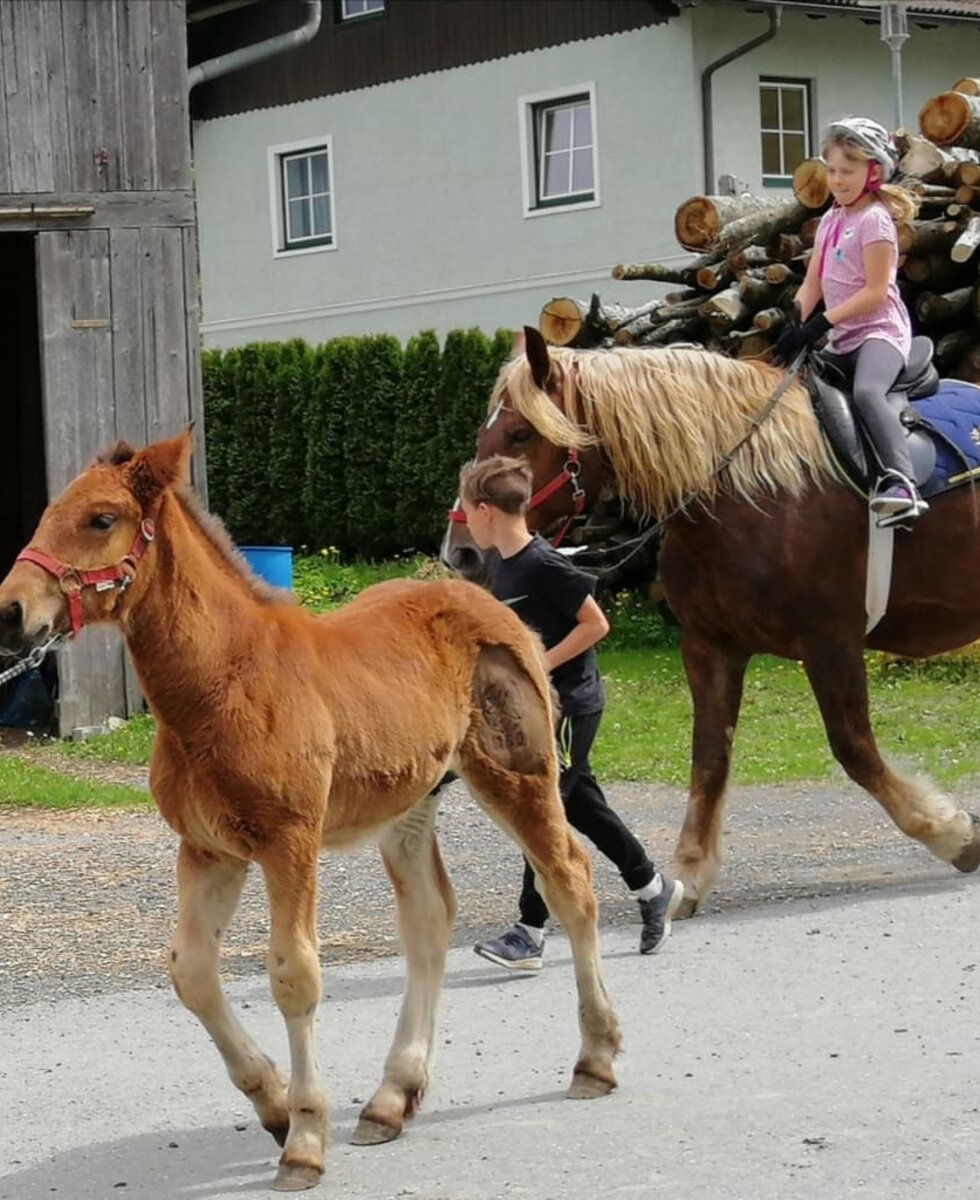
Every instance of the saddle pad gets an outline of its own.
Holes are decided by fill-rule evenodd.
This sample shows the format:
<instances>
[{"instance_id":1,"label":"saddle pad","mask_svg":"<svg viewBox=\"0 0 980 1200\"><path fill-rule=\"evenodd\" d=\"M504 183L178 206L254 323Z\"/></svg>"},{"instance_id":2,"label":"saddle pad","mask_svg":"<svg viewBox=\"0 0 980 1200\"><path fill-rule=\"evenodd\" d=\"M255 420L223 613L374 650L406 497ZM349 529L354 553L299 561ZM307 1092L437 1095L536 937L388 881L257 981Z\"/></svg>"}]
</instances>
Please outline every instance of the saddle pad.
<instances>
[{"instance_id":1,"label":"saddle pad","mask_svg":"<svg viewBox=\"0 0 980 1200\"><path fill-rule=\"evenodd\" d=\"M931 477L921 488L923 496L928 497L969 482L980 481L980 387L957 380L941 380L938 391L932 395L911 402L923 429L931 435L936 444L936 467Z\"/></svg>"}]
</instances>

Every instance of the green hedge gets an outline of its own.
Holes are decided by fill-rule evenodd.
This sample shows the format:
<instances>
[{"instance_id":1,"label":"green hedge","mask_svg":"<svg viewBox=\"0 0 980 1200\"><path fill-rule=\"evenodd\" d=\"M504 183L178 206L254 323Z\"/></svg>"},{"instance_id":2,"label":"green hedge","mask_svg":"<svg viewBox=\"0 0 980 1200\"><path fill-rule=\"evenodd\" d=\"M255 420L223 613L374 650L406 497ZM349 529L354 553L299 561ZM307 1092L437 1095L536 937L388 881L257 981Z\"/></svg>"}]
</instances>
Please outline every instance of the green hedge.
<instances>
[{"instance_id":1,"label":"green hedge","mask_svg":"<svg viewBox=\"0 0 980 1200\"><path fill-rule=\"evenodd\" d=\"M430 552L438 546L461 463L472 456L474 439L499 368L510 351L511 333L502 330L492 339L475 329L450 332L442 349L434 332L419 333L405 347L388 335L338 338L314 348L302 341L256 343L234 349L206 351L202 357L210 507L223 518L237 543L337 549L342 556L375 559L410 550Z\"/></svg>"}]
</instances>

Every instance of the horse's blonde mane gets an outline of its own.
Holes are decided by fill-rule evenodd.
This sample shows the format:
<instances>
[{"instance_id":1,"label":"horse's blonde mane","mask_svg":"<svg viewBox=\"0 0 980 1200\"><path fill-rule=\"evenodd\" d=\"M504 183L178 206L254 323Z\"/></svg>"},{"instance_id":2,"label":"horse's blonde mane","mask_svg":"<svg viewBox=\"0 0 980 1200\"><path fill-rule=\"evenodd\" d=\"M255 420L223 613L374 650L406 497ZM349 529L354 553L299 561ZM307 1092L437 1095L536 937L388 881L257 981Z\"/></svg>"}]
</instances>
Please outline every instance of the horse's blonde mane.
<instances>
[{"instance_id":1,"label":"horse's blonde mane","mask_svg":"<svg viewBox=\"0 0 980 1200\"><path fill-rule=\"evenodd\" d=\"M782 489L797 495L812 481L831 473L832 466L804 387L794 382L724 470L718 472L718 465L746 435L780 381L781 371L763 364L730 359L716 353L692 348L673 348L578 351L549 347L549 356L562 369L562 410L534 384L528 360L523 354L503 364L490 401L490 411L502 401L523 416L547 441L560 446L600 446L611 463L619 492L647 514L661 516L689 496L708 501L722 491L748 499Z\"/></svg>"}]
</instances>

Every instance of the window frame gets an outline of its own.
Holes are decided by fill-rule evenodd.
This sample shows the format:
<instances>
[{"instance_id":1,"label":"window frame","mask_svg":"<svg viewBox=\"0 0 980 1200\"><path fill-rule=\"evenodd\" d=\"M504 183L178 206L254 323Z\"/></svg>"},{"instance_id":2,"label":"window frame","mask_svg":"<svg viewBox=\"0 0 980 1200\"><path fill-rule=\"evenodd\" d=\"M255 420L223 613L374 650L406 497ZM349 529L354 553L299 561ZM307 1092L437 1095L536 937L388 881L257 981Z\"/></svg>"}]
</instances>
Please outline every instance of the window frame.
<instances>
[{"instance_id":1,"label":"window frame","mask_svg":"<svg viewBox=\"0 0 980 1200\"><path fill-rule=\"evenodd\" d=\"M760 175L763 187L787 187L792 185L792 171L787 174L766 173L764 169L762 141L765 134L775 134L779 137L780 165L785 167L785 149L783 138L786 133L802 133L805 139L804 159L812 157L814 144L813 121L814 112L813 95L813 82L810 78L777 76L760 76L758 85L759 109L759 128ZM802 94L804 113L802 130L795 129L787 130L783 123L782 98L783 90L793 90ZM764 88L777 89L779 93L779 128L763 127L761 107L762 92Z\"/></svg>"},{"instance_id":2,"label":"window frame","mask_svg":"<svg viewBox=\"0 0 980 1200\"><path fill-rule=\"evenodd\" d=\"M307 254L336 250L338 246L334 160L332 135L324 135L268 147L267 154L270 194L270 210L272 241L272 253L274 258L294 257ZM285 162L291 158L308 156L319 150L327 153L328 193L331 231L328 236L310 239L291 245L287 241L287 215Z\"/></svg>"},{"instance_id":3,"label":"window frame","mask_svg":"<svg viewBox=\"0 0 980 1200\"><path fill-rule=\"evenodd\" d=\"M527 218L582 210L601 206L599 170L599 143L596 86L594 80L543 92L518 96L518 108L522 182L523 216ZM542 151L540 139L544 112L575 102L588 100L592 126L592 161L593 185L590 193L573 193L566 197L544 197L540 196L541 185Z\"/></svg>"},{"instance_id":4,"label":"window frame","mask_svg":"<svg viewBox=\"0 0 980 1200\"><path fill-rule=\"evenodd\" d=\"M348 0L335 0L335 21L337 25L348 26L368 20L380 18L386 16L388 12L388 0L383 0L380 8L349 15L345 11L345 6Z\"/></svg>"}]
</instances>

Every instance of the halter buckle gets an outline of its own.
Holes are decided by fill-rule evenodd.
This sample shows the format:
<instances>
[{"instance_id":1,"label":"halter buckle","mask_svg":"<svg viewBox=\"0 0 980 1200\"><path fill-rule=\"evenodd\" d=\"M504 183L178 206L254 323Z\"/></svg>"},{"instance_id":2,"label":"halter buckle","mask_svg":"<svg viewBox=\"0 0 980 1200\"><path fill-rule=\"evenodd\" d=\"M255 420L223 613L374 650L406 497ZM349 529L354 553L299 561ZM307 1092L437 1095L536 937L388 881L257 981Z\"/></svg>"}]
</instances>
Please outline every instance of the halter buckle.
<instances>
[{"instance_id":1,"label":"halter buckle","mask_svg":"<svg viewBox=\"0 0 980 1200\"><path fill-rule=\"evenodd\" d=\"M78 572L75 568L67 568L58 578L59 587L63 594L68 595L77 594L81 592L83 585L82 581Z\"/></svg>"}]
</instances>

